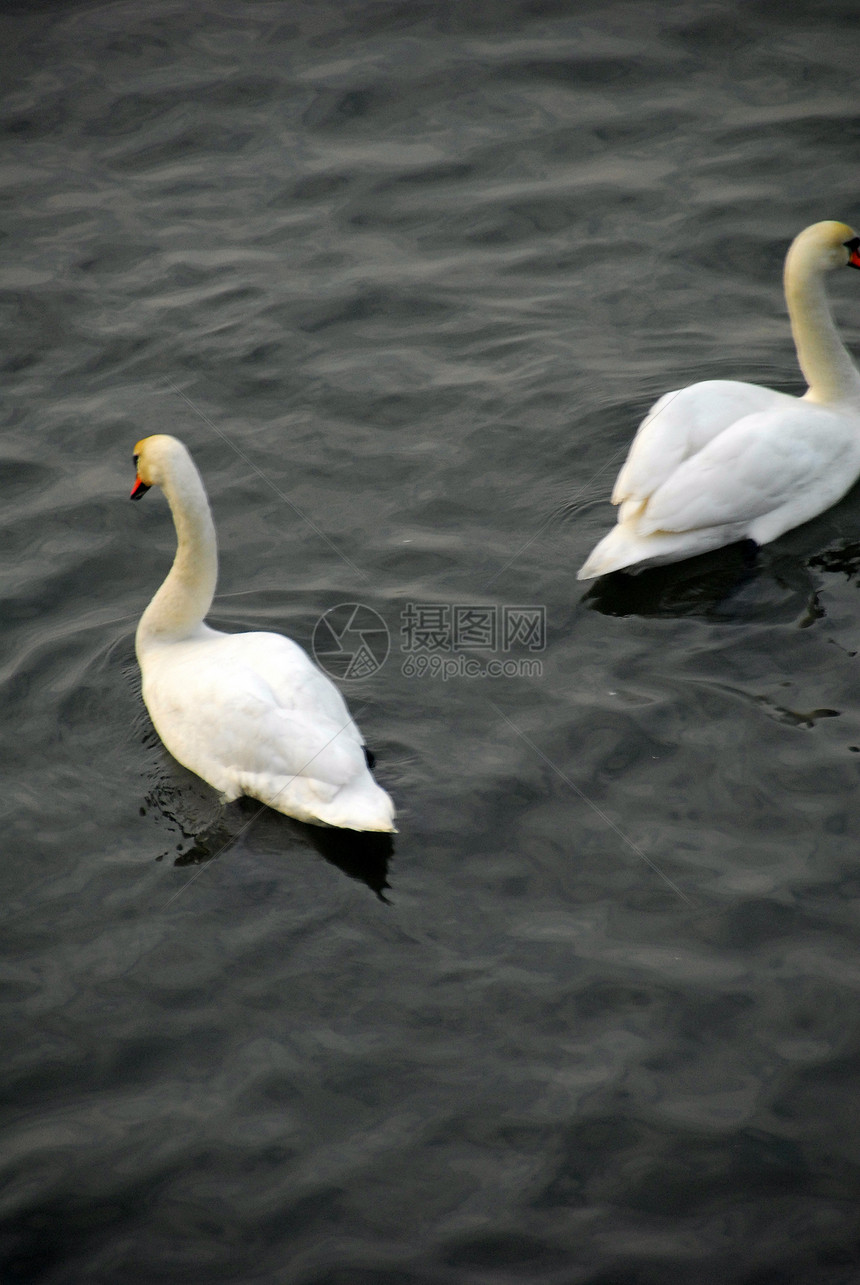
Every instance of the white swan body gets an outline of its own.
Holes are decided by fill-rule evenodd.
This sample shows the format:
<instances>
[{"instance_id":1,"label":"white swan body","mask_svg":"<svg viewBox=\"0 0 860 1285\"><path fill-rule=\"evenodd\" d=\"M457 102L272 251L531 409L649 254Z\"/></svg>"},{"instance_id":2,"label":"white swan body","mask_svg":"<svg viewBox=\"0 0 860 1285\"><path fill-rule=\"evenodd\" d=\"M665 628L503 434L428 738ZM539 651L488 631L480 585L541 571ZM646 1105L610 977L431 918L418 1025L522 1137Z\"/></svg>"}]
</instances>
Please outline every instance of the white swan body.
<instances>
[{"instance_id":1,"label":"white swan body","mask_svg":"<svg viewBox=\"0 0 860 1285\"><path fill-rule=\"evenodd\" d=\"M732 381L706 381L663 395L644 418L615 484L611 501L619 507L617 525L600 541L578 573L579 580L681 559L747 538L764 545L829 508L849 490L860 475L860 377L835 328L824 290L824 274L838 266L860 267L860 239L848 225L827 220L804 229L790 247L785 264L785 293L800 366L810 387L801 399L755 385Z\"/></svg>"},{"instance_id":2,"label":"white swan body","mask_svg":"<svg viewBox=\"0 0 860 1285\"><path fill-rule=\"evenodd\" d=\"M264 632L225 634L204 624L217 581L217 543L209 505L200 475L184 445L173 437L155 434L135 446L136 479L131 498L137 499L153 484L164 488L177 531L177 552L171 571L143 614L136 633L136 650L142 676L143 698L159 736L173 757L221 792L226 802L246 794L281 812L304 821L362 831L394 831L394 804L368 770L362 737L336 687L297 644L282 635Z\"/></svg>"}]
</instances>

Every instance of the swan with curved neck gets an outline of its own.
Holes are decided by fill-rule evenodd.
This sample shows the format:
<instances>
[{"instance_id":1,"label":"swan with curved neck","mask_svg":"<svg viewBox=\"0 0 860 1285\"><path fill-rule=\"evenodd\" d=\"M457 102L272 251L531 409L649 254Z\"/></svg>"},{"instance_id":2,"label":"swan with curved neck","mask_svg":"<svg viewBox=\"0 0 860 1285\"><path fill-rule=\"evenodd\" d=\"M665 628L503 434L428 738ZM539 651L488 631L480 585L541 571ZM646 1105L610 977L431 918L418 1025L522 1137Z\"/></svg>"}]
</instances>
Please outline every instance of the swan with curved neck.
<instances>
[{"instance_id":1,"label":"swan with curved neck","mask_svg":"<svg viewBox=\"0 0 860 1285\"><path fill-rule=\"evenodd\" d=\"M619 507L617 525L600 541L578 573L579 580L679 560L744 539L765 544L823 512L844 496L860 475L860 376L834 324L824 285L825 275L842 266L860 267L860 239L850 226L832 220L806 227L793 241L785 261L784 288L799 364L809 387L800 399L758 385L722 380L706 381L663 395L644 418L615 484L611 501Z\"/></svg>"},{"instance_id":2,"label":"swan with curved neck","mask_svg":"<svg viewBox=\"0 0 860 1285\"><path fill-rule=\"evenodd\" d=\"M141 671L143 698L161 740L176 759L221 792L225 802L247 794L288 815L304 821L362 831L394 831L394 804L370 773L364 742L338 690L298 645L282 635L264 632L225 634L206 625L204 618L212 603L218 570L216 534L204 485L186 447L170 435L154 435L140 441L133 450L137 476L130 498L137 500L153 485L162 487L174 518L178 546L171 570L142 615L136 634L136 651Z\"/></svg>"}]
</instances>

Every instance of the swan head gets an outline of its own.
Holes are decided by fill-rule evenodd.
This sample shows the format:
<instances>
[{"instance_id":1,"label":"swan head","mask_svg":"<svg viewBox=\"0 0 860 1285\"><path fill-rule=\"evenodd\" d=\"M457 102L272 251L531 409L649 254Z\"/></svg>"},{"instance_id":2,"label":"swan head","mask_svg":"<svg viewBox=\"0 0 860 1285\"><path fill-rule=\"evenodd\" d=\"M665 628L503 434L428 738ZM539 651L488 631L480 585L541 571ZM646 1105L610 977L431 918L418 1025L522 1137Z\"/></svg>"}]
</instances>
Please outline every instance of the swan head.
<instances>
[{"instance_id":1,"label":"swan head","mask_svg":"<svg viewBox=\"0 0 860 1285\"><path fill-rule=\"evenodd\" d=\"M828 271L847 266L860 268L860 238L851 226L840 222L828 220L811 225L798 234L790 247L786 262L786 271Z\"/></svg>"},{"instance_id":2,"label":"swan head","mask_svg":"<svg viewBox=\"0 0 860 1285\"><path fill-rule=\"evenodd\" d=\"M136 470L135 482L130 495L131 500L138 500L154 485L164 486L165 480L175 470L177 458L188 456L186 448L175 437L159 433L140 440L134 447L133 460Z\"/></svg>"}]
</instances>

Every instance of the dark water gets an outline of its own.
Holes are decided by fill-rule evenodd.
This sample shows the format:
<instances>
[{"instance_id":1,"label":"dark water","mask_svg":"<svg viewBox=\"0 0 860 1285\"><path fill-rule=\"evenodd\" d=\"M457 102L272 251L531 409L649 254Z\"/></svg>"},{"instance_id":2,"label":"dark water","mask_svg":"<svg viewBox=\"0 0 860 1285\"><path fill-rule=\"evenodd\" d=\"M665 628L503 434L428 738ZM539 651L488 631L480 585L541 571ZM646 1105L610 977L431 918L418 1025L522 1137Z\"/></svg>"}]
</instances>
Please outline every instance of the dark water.
<instances>
[{"instance_id":1,"label":"dark water","mask_svg":"<svg viewBox=\"0 0 860 1285\"><path fill-rule=\"evenodd\" d=\"M858 221L858 16L854 3L443 3L439 0L8 5L0 19L3 379L2 496L2 1168L0 1225L4 1283L283 1282L293 1285L774 1285L860 1282L860 861L858 857L860 498L856 495L751 561L737 550L587 592L573 574L612 517L605 497L638 417L660 392L703 377L732 376L801 389L781 296L781 261L791 236L817 218ZM173 531L160 495L129 506L132 445L151 431L171 431L190 444L210 490L223 549L216 624L285 630L307 646L324 610L358 602L384 618L393 644L383 668L343 685L400 812L393 859L240 803L227 809L159 748L138 695L132 632L172 555ZM500 630L506 608L545 609L544 650L498 637L465 658L512 662L496 678L417 667L404 626L409 607L473 607ZM860 351L858 281L844 273L831 290L848 342Z\"/></svg>"}]
</instances>

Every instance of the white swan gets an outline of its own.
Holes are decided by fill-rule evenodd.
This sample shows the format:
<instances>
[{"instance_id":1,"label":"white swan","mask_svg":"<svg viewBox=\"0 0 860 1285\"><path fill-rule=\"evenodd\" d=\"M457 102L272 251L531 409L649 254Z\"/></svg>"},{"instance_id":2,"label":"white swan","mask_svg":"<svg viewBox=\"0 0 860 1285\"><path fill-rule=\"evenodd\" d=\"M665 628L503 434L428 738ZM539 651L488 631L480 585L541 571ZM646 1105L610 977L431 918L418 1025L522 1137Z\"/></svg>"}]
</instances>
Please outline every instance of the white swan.
<instances>
[{"instance_id":1,"label":"white swan","mask_svg":"<svg viewBox=\"0 0 860 1285\"><path fill-rule=\"evenodd\" d=\"M860 237L844 223L824 221L806 228L792 243L785 262L785 294L800 367L810 387L801 399L755 385L732 381L706 381L664 395L651 409L638 430L615 485L611 502L620 506L616 526L595 548L577 575L584 580L622 569L675 561L746 538L763 545L834 505L860 477L860 377L836 330L824 290L824 273L842 266L860 267Z\"/></svg>"},{"instance_id":2,"label":"white swan","mask_svg":"<svg viewBox=\"0 0 860 1285\"><path fill-rule=\"evenodd\" d=\"M130 498L137 500L153 485L161 485L171 508L177 535L177 551L171 570L140 619L136 635L136 651L142 675L143 698L159 736L173 756L232 801L244 793L299 820L362 831L393 831L394 804L368 770L362 737L337 689L297 644L282 635L262 632L227 635L203 623L215 590L218 568L216 535L203 482L184 444L169 435L154 435L141 440L133 449L137 474Z\"/></svg>"}]
</instances>

